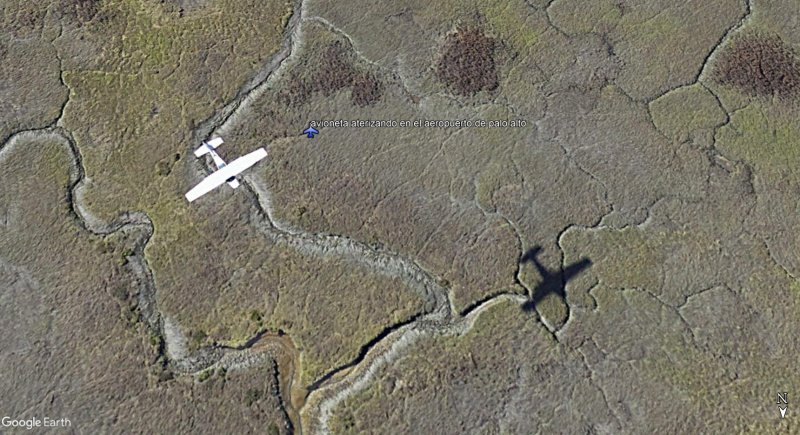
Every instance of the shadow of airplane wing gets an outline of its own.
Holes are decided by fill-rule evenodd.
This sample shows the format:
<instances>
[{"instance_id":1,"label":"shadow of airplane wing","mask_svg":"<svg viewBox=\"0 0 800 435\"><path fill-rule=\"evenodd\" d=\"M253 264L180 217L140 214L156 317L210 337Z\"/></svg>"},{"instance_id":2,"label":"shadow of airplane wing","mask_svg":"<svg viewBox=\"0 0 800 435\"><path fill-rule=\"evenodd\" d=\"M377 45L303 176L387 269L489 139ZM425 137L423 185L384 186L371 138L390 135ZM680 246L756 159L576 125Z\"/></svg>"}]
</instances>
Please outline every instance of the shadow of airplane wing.
<instances>
[{"instance_id":1,"label":"shadow of airplane wing","mask_svg":"<svg viewBox=\"0 0 800 435\"><path fill-rule=\"evenodd\" d=\"M592 263L589 259L585 258L577 262L570 265L563 269L563 282L565 283L569 281L577 275L583 270L589 267Z\"/></svg>"}]
</instances>

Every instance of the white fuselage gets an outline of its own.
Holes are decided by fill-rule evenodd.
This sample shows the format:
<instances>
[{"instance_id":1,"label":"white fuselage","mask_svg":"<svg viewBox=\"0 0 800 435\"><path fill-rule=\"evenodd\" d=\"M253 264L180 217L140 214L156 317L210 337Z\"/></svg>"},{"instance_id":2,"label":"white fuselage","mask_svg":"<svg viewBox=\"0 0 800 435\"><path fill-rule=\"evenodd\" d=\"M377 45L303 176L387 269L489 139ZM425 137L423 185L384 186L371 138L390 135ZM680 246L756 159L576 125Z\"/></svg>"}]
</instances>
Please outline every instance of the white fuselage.
<instances>
[{"instance_id":1,"label":"white fuselage","mask_svg":"<svg viewBox=\"0 0 800 435\"><path fill-rule=\"evenodd\" d=\"M218 169L221 169L226 166L226 162L220 157L212 147L206 144L208 151L207 153L211 155L212 158ZM235 188L239 187L239 183L237 179L231 176L227 181L230 187Z\"/></svg>"}]
</instances>

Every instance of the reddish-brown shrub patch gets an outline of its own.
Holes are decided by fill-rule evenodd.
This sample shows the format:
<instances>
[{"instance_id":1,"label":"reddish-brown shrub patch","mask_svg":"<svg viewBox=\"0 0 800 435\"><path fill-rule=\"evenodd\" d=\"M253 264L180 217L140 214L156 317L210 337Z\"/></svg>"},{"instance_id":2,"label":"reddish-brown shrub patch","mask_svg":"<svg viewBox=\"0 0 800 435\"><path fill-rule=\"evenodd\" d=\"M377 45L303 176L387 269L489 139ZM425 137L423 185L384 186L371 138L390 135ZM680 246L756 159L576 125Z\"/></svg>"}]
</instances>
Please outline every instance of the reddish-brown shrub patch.
<instances>
[{"instance_id":1,"label":"reddish-brown shrub patch","mask_svg":"<svg viewBox=\"0 0 800 435\"><path fill-rule=\"evenodd\" d=\"M465 96L473 95L483 90L494 90L498 85L498 79L494 57L495 40L485 35L481 28L460 28L454 33L447 36L444 42L441 55L436 66L436 71L438 78L455 92Z\"/></svg>"},{"instance_id":2,"label":"reddish-brown shrub patch","mask_svg":"<svg viewBox=\"0 0 800 435\"><path fill-rule=\"evenodd\" d=\"M326 47L321 56L319 67L315 75L315 79L313 83L315 89L328 96L350 85L355 75L352 58L350 52L346 50L340 41L336 41Z\"/></svg>"},{"instance_id":3,"label":"reddish-brown shrub patch","mask_svg":"<svg viewBox=\"0 0 800 435\"><path fill-rule=\"evenodd\" d=\"M381 83L374 74L367 72L357 73L354 78L351 87L351 100L353 104L362 107L371 105L379 101L382 95L383 87Z\"/></svg>"},{"instance_id":4,"label":"reddish-brown shrub patch","mask_svg":"<svg viewBox=\"0 0 800 435\"><path fill-rule=\"evenodd\" d=\"M321 54L289 76L280 94L281 101L285 104L295 106L305 104L314 93L321 93L327 97L349 87L351 91L351 100L354 105L363 106L371 105L380 100L383 90L383 85L375 74L367 71L363 71L355 66L355 56L340 41L336 41L323 48ZM308 70L307 74L299 73Z\"/></svg>"},{"instance_id":5,"label":"reddish-brown shrub patch","mask_svg":"<svg viewBox=\"0 0 800 435\"><path fill-rule=\"evenodd\" d=\"M42 9L36 8L35 6L31 9L22 9L17 16L17 26L22 29L34 31L42 29L46 11Z\"/></svg>"},{"instance_id":6,"label":"reddish-brown shrub patch","mask_svg":"<svg viewBox=\"0 0 800 435\"><path fill-rule=\"evenodd\" d=\"M92 20L97 14L100 8L100 0L61 0L60 5L60 10L63 15L72 19L79 24L84 24Z\"/></svg>"},{"instance_id":7,"label":"reddish-brown shrub patch","mask_svg":"<svg viewBox=\"0 0 800 435\"><path fill-rule=\"evenodd\" d=\"M312 96L313 89L308 80L304 79L296 74L293 74L288 78L286 86L281 90L280 99L284 104L292 106L298 106L304 104Z\"/></svg>"},{"instance_id":8,"label":"reddish-brown shrub patch","mask_svg":"<svg viewBox=\"0 0 800 435\"><path fill-rule=\"evenodd\" d=\"M794 51L779 38L775 36L767 36L756 34L749 34L735 38L725 50L720 55L713 72L713 77L718 83L736 88L748 95L762 97L774 97L784 98L796 97L800 91L800 64Z\"/></svg>"}]
</instances>

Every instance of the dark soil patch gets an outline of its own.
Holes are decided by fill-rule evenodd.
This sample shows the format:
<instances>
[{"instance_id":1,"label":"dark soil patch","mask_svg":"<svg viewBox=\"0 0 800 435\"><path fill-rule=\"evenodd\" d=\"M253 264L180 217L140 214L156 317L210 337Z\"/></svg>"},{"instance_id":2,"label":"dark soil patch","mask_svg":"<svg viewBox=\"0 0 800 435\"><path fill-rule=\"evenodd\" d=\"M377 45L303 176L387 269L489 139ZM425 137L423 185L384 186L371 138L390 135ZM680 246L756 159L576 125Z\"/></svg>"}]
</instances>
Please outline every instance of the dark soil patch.
<instances>
[{"instance_id":1,"label":"dark soil patch","mask_svg":"<svg viewBox=\"0 0 800 435\"><path fill-rule=\"evenodd\" d=\"M498 79L494 57L495 40L485 35L480 28L460 28L454 33L447 36L443 44L441 56L436 66L436 72L439 79L454 91L465 96L473 95L484 90L494 90L498 85Z\"/></svg>"},{"instance_id":2,"label":"dark soil patch","mask_svg":"<svg viewBox=\"0 0 800 435\"><path fill-rule=\"evenodd\" d=\"M714 70L713 77L718 83L736 88L749 95L760 97L777 97L785 99L797 96L800 92L800 63L794 51L778 37L751 34L738 37L733 40L729 46L720 56Z\"/></svg>"}]
</instances>

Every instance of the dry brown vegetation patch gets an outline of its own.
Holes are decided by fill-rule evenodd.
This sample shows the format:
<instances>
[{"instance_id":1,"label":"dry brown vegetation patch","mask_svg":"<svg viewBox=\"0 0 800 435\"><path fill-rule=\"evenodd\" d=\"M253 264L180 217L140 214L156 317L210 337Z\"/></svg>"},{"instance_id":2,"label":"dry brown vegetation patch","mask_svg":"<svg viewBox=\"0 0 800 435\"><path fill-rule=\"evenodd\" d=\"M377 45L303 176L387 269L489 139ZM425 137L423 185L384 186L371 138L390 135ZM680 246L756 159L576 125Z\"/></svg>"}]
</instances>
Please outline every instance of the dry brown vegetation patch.
<instances>
[{"instance_id":1,"label":"dry brown vegetation patch","mask_svg":"<svg viewBox=\"0 0 800 435\"><path fill-rule=\"evenodd\" d=\"M714 70L714 78L718 83L736 88L750 96L788 98L797 96L800 91L800 64L794 51L777 36L768 36L756 34L749 34L734 39L721 55Z\"/></svg>"},{"instance_id":2,"label":"dry brown vegetation patch","mask_svg":"<svg viewBox=\"0 0 800 435\"><path fill-rule=\"evenodd\" d=\"M494 57L495 45L495 40L484 33L481 29L474 27L460 28L454 33L447 36L443 44L441 56L436 66L437 75L440 80L456 92L465 96L473 95L483 90L494 90L498 85L498 79Z\"/></svg>"}]
</instances>

